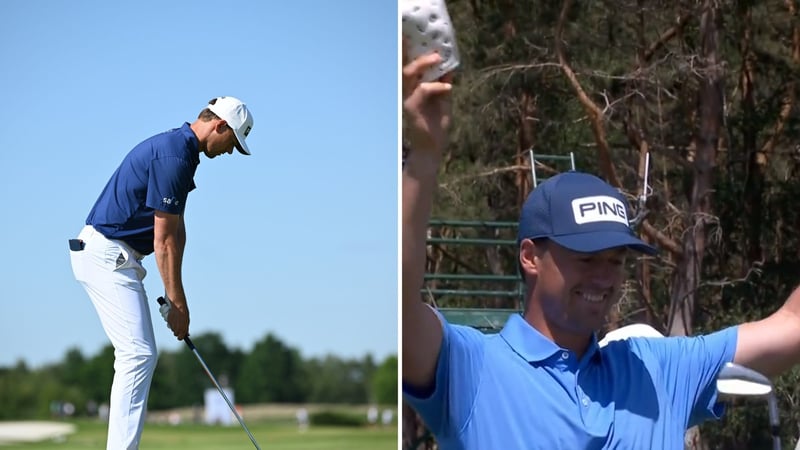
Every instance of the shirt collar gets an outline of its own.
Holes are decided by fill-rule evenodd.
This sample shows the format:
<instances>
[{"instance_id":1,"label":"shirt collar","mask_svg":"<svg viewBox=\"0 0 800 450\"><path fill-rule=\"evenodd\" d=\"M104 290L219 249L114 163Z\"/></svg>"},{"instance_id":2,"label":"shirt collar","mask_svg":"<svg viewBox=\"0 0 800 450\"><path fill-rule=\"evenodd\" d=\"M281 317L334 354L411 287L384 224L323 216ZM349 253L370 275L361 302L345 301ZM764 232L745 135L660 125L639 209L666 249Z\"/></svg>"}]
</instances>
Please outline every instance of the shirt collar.
<instances>
[{"instance_id":1,"label":"shirt collar","mask_svg":"<svg viewBox=\"0 0 800 450\"><path fill-rule=\"evenodd\" d=\"M564 350L552 341L543 335L535 328L525 321L521 314L512 314L499 334L502 338L512 349L516 353L528 362L541 362ZM595 332L593 333L591 341L585 353L581 359L580 366L584 365L590 361L594 356L599 355L599 347Z\"/></svg>"},{"instance_id":2,"label":"shirt collar","mask_svg":"<svg viewBox=\"0 0 800 450\"><path fill-rule=\"evenodd\" d=\"M200 164L199 151L199 142L197 137L188 122L185 122L180 129L186 139L187 144L187 148L191 156L190 155L191 160L196 164Z\"/></svg>"}]
</instances>

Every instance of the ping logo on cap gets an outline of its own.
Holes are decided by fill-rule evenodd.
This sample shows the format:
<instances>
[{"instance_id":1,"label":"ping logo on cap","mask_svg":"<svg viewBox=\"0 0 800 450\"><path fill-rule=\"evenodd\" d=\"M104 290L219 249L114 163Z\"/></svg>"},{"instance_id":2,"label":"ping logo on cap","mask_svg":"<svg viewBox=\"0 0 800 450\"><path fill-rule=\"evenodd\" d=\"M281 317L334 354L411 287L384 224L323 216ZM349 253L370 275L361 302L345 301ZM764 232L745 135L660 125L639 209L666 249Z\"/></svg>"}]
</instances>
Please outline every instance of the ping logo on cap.
<instances>
[{"instance_id":1,"label":"ping logo on cap","mask_svg":"<svg viewBox=\"0 0 800 450\"><path fill-rule=\"evenodd\" d=\"M246 138L248 136L250 131L251 131L251 126L247 126L243 133Z\"/></svg>"},{"instance_id":2,"label":"ping logo on cap","mask_svg":"<svg viewBox=\"0 0 800 450\"><path fill-rule=\"evenodd\" d=\"M607 221L619 222L629 227L625 205L619 199L608 196L592 196L590 197L580 197L571 201L574 219L577 224L582 224Z\"/></svg>"}]
</instances>

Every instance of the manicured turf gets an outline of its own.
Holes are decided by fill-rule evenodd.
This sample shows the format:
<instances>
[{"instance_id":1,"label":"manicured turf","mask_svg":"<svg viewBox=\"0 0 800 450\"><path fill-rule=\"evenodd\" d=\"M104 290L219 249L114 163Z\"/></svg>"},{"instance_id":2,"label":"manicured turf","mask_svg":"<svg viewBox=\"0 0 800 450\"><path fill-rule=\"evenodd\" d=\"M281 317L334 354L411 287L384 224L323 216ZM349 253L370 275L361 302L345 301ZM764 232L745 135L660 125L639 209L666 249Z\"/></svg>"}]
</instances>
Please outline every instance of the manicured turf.
<instances>
[{"instance_id":1,"label":"manicured turf","mask_svg":"<svg viewBox=\"0 0 800 450\"><path fill-rule=\"evenodd\" d=\"M313 427L301 432L296 425L267 423L246 424L263 450L342 450L397 450L397 426L356 428L338 427ZM185 450L243 450L255 448L246 433L238 423L227 427L221 426L146 424L140 448L144 450L156 449ZM38 443L6 446L0 446L1 450L31 450L38 449L61 450L105 450L105 424L89 421L75 421L77 432L68 436L64 442L47 441Z\"/></svg>"}]
</instances>

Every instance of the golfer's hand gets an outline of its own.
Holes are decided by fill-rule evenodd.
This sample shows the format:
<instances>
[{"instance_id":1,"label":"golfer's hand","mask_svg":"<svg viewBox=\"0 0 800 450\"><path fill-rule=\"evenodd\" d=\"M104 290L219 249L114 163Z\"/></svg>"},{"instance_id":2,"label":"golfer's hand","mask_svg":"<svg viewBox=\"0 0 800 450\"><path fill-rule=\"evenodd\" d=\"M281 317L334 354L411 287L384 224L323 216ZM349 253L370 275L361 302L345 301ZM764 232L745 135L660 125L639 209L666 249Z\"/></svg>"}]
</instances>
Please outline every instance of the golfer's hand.
<instances>
[{"instance_id":1,"label":"golfer's hand","mask_svg":"<svg viewBox=\"0 0 800 450\"><path fill-rule=\"evenodd\" d=\"M169 302L165 301L162 296L159 300L159 302L164 300L164 304L160 304L159 308L159 312L161 315L164 321L168 323L168 318L169 312L171 308L171 302Z\"/></svg>"},{"instance_id":2,"label":"golfer's hand","mask_svg":"<svg viewBox=\"0 0 800 450\"><path fill-rule=\"evenodd\" d=\"M167 317L167 322L169 327L178 340L183 340L188 335L189 323L189 312L185 302L179 304L173 301Z\"/></svg>"},{"instance_id":3,"label":"golfer's hand","mask_svg":"<svg viewBox=\"0 0 800 450\"><path fill-rule=\"evenodd\" d=\"M447 131L450 125L451 117L451 106L452 74L447 74L438 81L425 83L420 82L421 77L427 69L440 63L442 57L436 53L431 53L420 57L412 61L407 61L406 53L404 48L403 53L404 66L402 72L403 112L406 120L409 139L412 151L430 151L441 152L445 147L447 140Z\"/></svg>"}]
</instances>

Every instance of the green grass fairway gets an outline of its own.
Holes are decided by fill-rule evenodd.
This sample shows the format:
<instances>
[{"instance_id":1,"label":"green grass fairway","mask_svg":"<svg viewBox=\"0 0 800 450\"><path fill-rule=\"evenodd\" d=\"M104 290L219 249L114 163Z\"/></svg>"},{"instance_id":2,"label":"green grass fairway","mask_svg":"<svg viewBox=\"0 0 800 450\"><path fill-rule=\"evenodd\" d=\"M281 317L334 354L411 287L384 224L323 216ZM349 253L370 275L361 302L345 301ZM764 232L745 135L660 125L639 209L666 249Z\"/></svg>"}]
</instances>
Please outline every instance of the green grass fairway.
<instances>
[{"instance_id":1,"label":"green grass fairway","mask_svg":"<svg viewBox=\"0 0 800 450\"><path fill-rule=\"evenodd\" d=\"M263 450L342 450L397 450L397 426L376 428L314 427L302 432L293 424L258 423L252 424L246 422L247 426ZM170 450L246 450L255 448L244 430L236 421L233 426L225 427L218 426L146 424L141 444L141 450L159 449ZM38 443L4 446L0 446L1 450L32 450L37 449L60 450L105 450L105 424L87 421L75 421L77 432L68 436L64 442L47 441Z\"/></svg>"}]
</instances>

